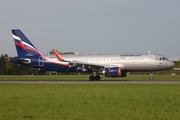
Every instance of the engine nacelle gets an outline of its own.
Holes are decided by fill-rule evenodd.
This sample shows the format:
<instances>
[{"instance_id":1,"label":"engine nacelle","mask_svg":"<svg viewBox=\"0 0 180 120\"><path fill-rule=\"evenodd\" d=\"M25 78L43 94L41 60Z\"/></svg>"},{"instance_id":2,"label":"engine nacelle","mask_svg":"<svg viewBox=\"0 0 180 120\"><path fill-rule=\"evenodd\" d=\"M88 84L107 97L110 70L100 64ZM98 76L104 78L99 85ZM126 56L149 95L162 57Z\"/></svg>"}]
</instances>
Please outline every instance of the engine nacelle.
<instances>
[{"instance_id":1,"label":"engine nacelle","mask_svg":"<svg viewBox=\"0 0 180 120\"><path fill-rule=\"evenodd\" d=\"M104 73L106 77L126 77L126 72L125 71L121 71L121 68L119 67L113 67L111 68L105 68L105 69Z\"/></svg>"}]
</instances>

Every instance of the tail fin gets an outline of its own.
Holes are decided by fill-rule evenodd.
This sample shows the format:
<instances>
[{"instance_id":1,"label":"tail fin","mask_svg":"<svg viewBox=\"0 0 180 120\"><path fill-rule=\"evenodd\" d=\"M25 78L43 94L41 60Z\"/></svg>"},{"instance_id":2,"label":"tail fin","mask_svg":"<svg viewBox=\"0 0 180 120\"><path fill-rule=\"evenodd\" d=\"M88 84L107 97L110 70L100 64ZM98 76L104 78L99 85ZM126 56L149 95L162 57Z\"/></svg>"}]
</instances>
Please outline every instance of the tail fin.
<instances>
[{"instance_id":1,"label":"tail fin","mask_svg":"<svg viewBox=\"0 0 180 120\"><path fill-rule=\"evenodd\" d=\"M18 57L33 56L42 56L42 55L36 48L28 39L21 31L22 30L17 29L13 29L12 32L12 33L14 40L16 48L18 55Z\"/></svg>"}]
</instances>

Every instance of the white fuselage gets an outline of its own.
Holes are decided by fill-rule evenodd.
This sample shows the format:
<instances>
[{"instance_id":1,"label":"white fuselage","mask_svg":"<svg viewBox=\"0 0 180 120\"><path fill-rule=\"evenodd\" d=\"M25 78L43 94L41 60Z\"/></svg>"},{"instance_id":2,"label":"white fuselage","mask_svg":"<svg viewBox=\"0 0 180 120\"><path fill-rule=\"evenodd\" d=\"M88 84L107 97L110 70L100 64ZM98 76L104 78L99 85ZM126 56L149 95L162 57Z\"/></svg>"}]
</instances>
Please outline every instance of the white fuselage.
<instances>
[{"instance_id":1,"label":"white fuselage","mask_svg":"<svg viewBox=\"0 0 180 120\"><path fill-rule=\"evenodd\" d=\"M88 66L104 66L104 68L109 67L119 67L122 69L120 70L133 71L152 71L169 69L173 67L174 65L174 63L170 61L165 57L161 55L157 54L144 54L138 53L140 54L88 54L74 55L76 54L70 55L61 55L64 60L68 61L70 61L68 62L58 61L55 56L46 56L46 57L49 61L50 62L55 62L63 64L70 64L68 63L70 62L76 64L80 63L83 65Z\"/></svg>"}]
</instances>

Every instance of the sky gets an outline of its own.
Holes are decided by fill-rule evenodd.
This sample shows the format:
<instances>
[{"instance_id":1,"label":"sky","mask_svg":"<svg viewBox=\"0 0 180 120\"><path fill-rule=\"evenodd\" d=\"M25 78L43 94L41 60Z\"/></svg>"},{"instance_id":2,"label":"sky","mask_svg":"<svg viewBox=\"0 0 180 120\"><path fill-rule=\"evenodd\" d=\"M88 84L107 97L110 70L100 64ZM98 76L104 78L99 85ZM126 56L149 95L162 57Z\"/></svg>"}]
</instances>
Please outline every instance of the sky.
<instances>
[{"instance_id":1,"label":"sky","mask_svg":"<svg viewBox=\"0 0 180 120\"><path fill-rule=\"evenodd\" d=\"M149 50L152 53L158 53L173 58L180 57L180 0L28 0L17 0L13 1L9 0L0 0L0 54L7 54L10 56L16 56L17 54L11 32L11 29L20 29L39 51L45 55L53 48L61 52L75 52L84 54L85 53L148 53Z\"/></svg>"}]
</instances>

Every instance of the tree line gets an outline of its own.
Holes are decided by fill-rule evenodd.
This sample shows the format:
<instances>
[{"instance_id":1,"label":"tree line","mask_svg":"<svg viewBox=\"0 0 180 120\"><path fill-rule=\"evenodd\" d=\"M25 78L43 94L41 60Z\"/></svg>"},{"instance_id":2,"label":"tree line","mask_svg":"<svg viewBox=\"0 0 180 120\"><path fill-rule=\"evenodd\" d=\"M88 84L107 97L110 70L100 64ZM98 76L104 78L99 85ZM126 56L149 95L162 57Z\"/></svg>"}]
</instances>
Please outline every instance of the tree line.
<instances>
[{"instance_id":1,"label":"tree line","mask_svg":"<svg viewBox=\"0 0 180 120\"><path fill-rule=\"evenodd\" d=\"M39 71L38 69L22 65L15 64L8 61L8 56L6 53L5 55L1 55L0 60L0 75L25 75L40 74L45 74L45 71Z\"/></svg>"}]
</instances>

